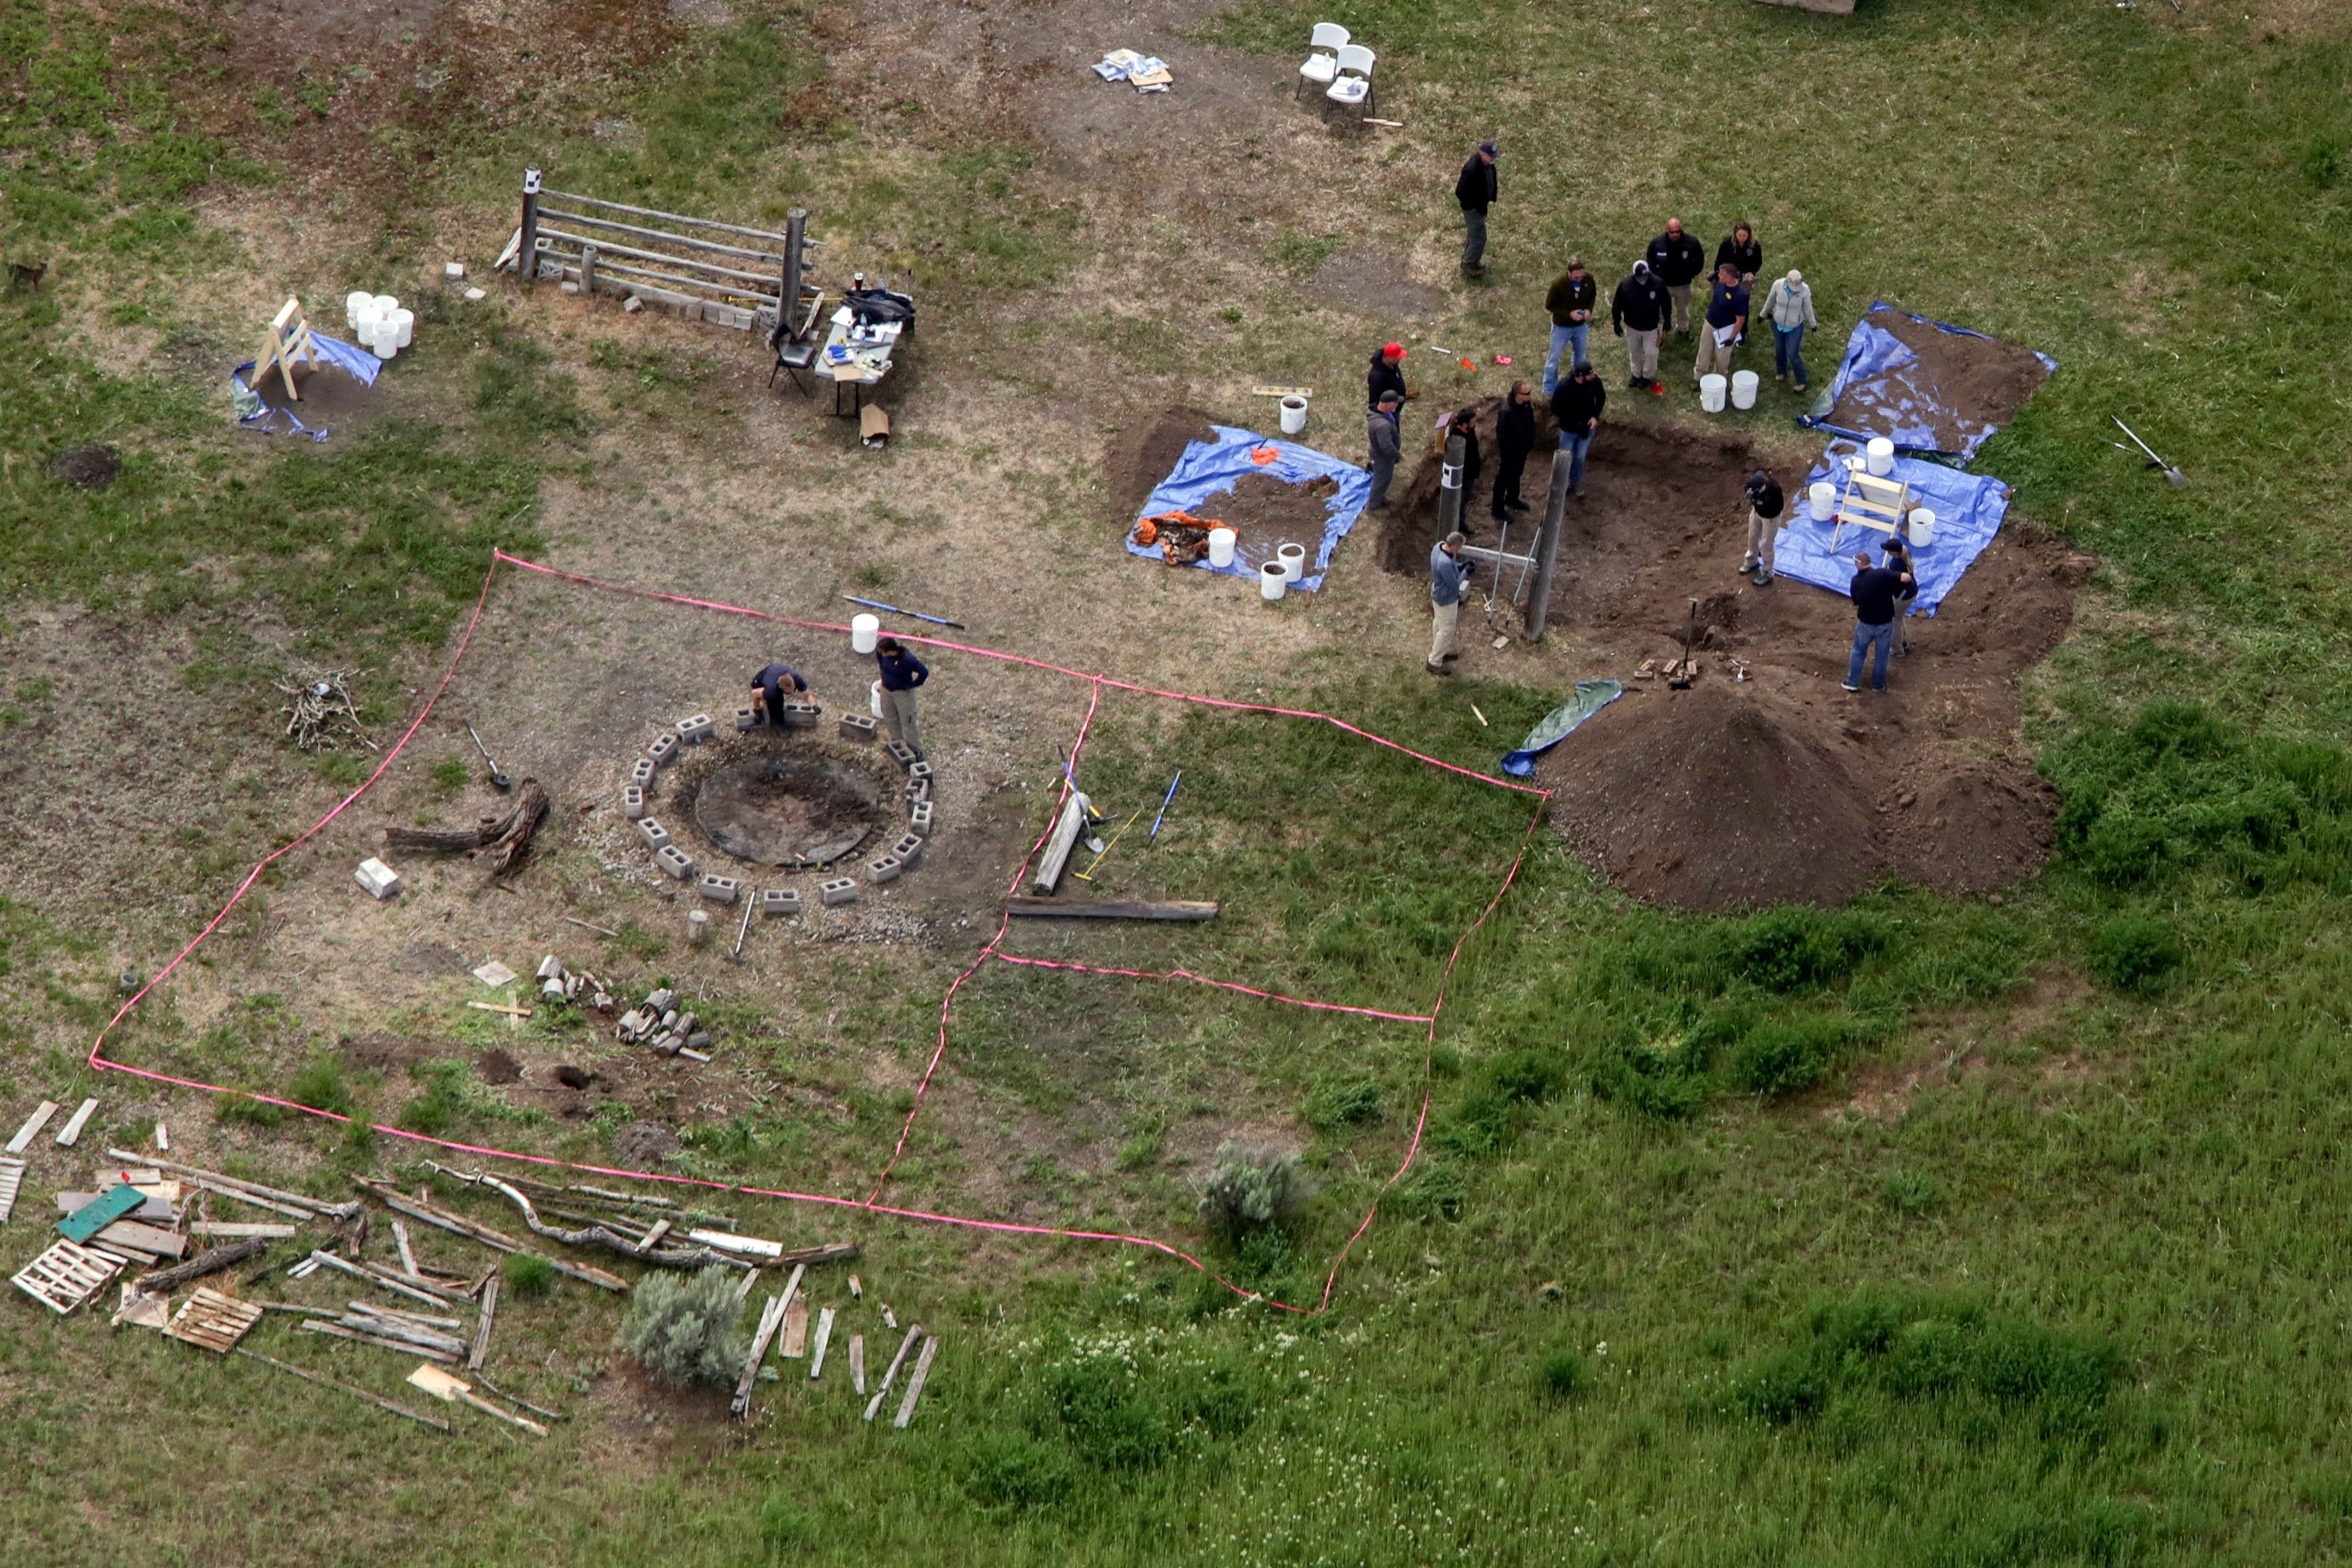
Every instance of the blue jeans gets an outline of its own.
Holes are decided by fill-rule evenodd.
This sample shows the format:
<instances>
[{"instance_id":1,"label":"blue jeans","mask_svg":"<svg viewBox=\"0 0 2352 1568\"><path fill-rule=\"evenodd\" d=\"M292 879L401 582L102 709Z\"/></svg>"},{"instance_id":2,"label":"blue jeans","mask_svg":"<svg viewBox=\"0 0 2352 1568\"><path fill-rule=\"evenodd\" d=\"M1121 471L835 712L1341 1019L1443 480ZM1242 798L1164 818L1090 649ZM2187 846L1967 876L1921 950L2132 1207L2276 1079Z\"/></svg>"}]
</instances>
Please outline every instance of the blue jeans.
<instances>
[{"instance_id":1,"label":"blue jeans","mask_svg":"<svg viewBox=\"0 0 2352 1568\"><path fill-rule=\"evenodd\" d=\"M1894 625L1893 621L1876 626L1857 621L1845 683L1850 688L1859 687L1866 655L1874 647L1875 653L1872 679L1872 689L1884 691L1886 688Z\"/></svg>"},{"instance_id":2,"label":"blue jeans","mask_svg":"<svg viewBox=\"0 0 2352 1568\"><path fill-rule=\"evenodd\" d=\"M1804 387L1809 382L1810 378L1800 352L1805 329L1801 325L1792 329L1774 328L1776 375L1792 370L1794 384Z\"/></svg>"},{"instance_id":3,"label":"blue jeans","mask_svg":"<svg viewBox=\"0 0 2352 1568\"><path fill-rule=\"evenodd\" d=\"M1593 438L1594 432L1589 430L1581 433L1573 433L1564 429L1560 434L1559 446L1560 451L1570 456L1570 486L1572 490L1580 487L1587 453Z\"/></svg>"},{"instance_id":4,"label":"blue jeans","mask_svg":"<svg viewBox=\"0 0 2352 1568\"><path fill-rule=\"evenodd\" d=\"M1564 364L1570 368L1577 363L1586 361L1590 323L1564 327L1555 324L1551 327L1549 349L1545 365L1542 386L1547 399L1555 391ZM1571 345L1574 352L1563 361L1563 349Z\"/></svg>"}]
</instances>

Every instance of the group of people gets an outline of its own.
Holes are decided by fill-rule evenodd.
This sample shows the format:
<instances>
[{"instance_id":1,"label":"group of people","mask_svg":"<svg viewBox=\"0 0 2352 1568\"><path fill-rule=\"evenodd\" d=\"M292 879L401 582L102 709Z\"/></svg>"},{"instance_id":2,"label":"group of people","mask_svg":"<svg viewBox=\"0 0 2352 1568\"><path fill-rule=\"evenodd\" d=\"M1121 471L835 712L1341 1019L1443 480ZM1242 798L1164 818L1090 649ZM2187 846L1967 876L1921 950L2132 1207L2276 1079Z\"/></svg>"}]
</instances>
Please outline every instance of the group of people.
<instances>
[{"instance_id":1,"label":"group of people","mask_svg":"<svg viewBox=\"0 0 2352 1568\"><path fill-rule=\"evenodd\" d=\"M894 637L883 636L877 642L875 654L880 689L882 716L890 738L910 747L918 760L926 760L919 735L917 689L927 682L930 670L915 654ZM787 697L807 692L808 679L782 661L771 661L751 678L751 689L764 707L770 726L780 729L784 725Z\"/></svg>"}]
</instances>

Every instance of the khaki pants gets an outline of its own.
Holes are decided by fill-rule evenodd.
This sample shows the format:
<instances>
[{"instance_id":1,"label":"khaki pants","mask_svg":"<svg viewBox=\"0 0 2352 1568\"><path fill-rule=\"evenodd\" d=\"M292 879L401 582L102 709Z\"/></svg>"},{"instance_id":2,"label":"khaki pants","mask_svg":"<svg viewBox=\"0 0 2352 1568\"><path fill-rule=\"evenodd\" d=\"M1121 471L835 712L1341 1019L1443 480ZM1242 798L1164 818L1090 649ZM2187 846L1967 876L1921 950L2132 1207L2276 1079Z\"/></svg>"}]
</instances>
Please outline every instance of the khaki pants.
<instances>
[{"instance_id":1,"label":"khaki pants","mask_svg":"<svg viewBox=\"0 0 2352 1568\"><path fill-rule=\"evenodd\" d=\"M1691 328L1692 287L1688 284L1681 286L1668 286L1672 308L1672 326L1675 331L1687 333Z\"/></svg>"},{"instance_id":2,"label":"khaki pants","mask_svg":"<svg viewBox=\"0 0 2352 1568\"><path fill-rule=\"evenodd\" d=\"M1646 382L1655 379L1662 329L1643 331L1628 328L1625 332L1629 363L1629 374L1635 380Z\"/></svg>"},{"instance_id":3,"label":"khaki pants","mask_svg":"<svg viewBox=\"0 0 2352 1568\"><path fill-rule=\"evenodd\" d=\"M1448 605L1438 605L1433 602L1433 636L1431 648L1426 663L1431 670L1441 669L1446 658L1453 653L1460 605L1458 602Z\"/></svg>"},{"instance_id":4,"label":"khaki pants","mask_svg":"<svg viewBox=\"0 0 2352 1568\"><path fill-rule=\"evenodd\" d=\"M1709 374L1720 374L1727 379L1732 373L1733 345L1728 343L1719 345L1716 342L1714 330L1702 324L1697 336L1699 344L1694 373L1694 382Z\"/></svg>"},{"instance_id":5,"label":"khaki pants","mask_svg":"<svg viewBox=\"0 0 2352 1568\"><path fill-rule=\"evenodd\" d=\"M1741 567L1742 572L1748 571L1751 565L1759 564L1764 574L1770 576L1773 571L1774 553L1779 520L1765 520L1752 507L1748 516L1747 542Z\"/></svg>"},{"instance_id":6,"label":"khaki pants","mask_svg":"<svg viewBox=\"0 0 2352 1568\"><path fill-rule=\"evenodd\" d=\"M918 724L918 698L915 689L893 690L886 689L882 693L883 714L890 738L903 742L919 752L921 748Z\"/></svg>"}]
</instances>

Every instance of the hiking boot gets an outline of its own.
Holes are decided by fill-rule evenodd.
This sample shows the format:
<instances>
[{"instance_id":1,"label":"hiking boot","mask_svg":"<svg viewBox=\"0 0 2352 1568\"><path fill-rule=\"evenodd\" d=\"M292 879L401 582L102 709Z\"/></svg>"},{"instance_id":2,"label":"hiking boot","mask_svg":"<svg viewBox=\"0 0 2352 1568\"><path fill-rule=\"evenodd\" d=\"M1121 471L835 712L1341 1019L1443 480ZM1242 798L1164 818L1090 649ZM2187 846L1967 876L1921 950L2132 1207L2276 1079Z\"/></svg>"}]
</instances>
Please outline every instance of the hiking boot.
<instances>
[{"instance_id":1,"label":"hiking boot","mask_svg":"<svg viewBox=\"0 0 2352 1568\"><path fill-rule=\"evenodd\" d=\"M1512 511L1525 512L1532 510L1530 504L1517 500L1513 500L1505 503L1507 509Z\"/></svg>"},{"instance_id":2,"label":"hiking boot","mask_svg":"<svg viewBox=\"0 0 2352 1568\"><path fill-rule=\"evenodd\" d=\"M1853 693L1858 693L1861 689L1857 683L1850 682L1842 682L1843 690Z\"/></svg>"},{"instance_id":3,"label":"hiking boot","mask_svg":"<svg viewBox=\"0 0 2352 1568\"><path fill-rule=\"evenodd\" d=\"M1758 569L1757 563L1751 561L1743 561L1736 574L1746 576L1753 574Z\"/></svg>"},{"instance_id":4,"label":"hiking boot","mask_svg":"<svg viewBox=\"0 0 2352 1568\"><path fill-rule=\"evenodd\" d=\"M1798 395L1802 395L1808 392L1810 388L1803 383L1800 382L1792 384L1792 392Z\"/></svg>"},{"instance_id":5,"label":"hiking boot","mask_svg":"<svg viewBox=\"0 0 2352 1568\"><path fill-rule=\"evenodd\" d=\"M1769 571L1759 571L1753 578L1754 585L1760 587L1769 585L1774 581L1774 574Z\"/></svg>"},{"instance_id":6,"label":"hiking boot","mask_svg":"<svg viewBox=\"0 0 2352 1568\"><path fill-rule=\"evenodd\" d=\"M1425 671L1435 677L1451 677L1454 672L1442 665L1430 665L1425 663Z\"/></svg>"},{"instance_id":7,"label":"hiking boot","mask_svg":"<svg viewBox=\"0 0 2352 1568\"><path fill-rule=\"evenodd\" d=\"M1572 487L1571 493L1574 498L1580 500L1586 498L1586 491L1582 484Z\"/></svg>"}]
</instances>

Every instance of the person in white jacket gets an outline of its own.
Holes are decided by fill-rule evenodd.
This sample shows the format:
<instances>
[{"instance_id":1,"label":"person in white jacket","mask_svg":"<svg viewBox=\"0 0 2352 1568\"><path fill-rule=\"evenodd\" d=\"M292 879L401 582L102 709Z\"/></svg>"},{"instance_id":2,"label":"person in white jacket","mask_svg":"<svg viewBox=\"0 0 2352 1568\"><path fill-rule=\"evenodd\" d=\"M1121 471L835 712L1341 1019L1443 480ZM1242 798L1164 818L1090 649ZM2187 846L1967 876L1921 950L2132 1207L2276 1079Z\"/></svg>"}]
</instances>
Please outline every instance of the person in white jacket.
<instances>
[{"instance_id":1,"label":"person in white jacket","mask_svg":"<svg viewBox=\"0 0 2352 1568\"><path fill-rule=\"evenodd\" d=\"M1800 353L1805 330L1817 325L1811 292L1800 271L1792 269L1771 285L1760 313L1774 329L1776 381L1793 375L1793 390L1801 394L1808 389L1809 374Z\"/></svg>"}]
</instances>

